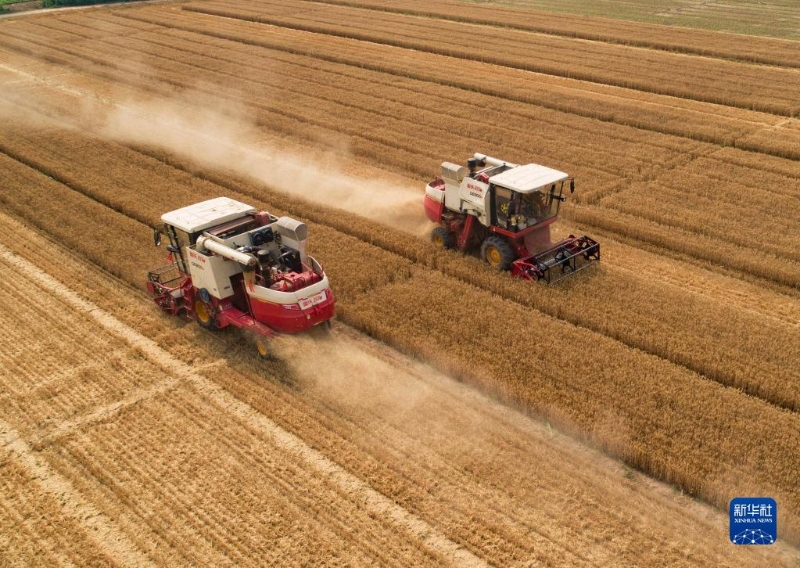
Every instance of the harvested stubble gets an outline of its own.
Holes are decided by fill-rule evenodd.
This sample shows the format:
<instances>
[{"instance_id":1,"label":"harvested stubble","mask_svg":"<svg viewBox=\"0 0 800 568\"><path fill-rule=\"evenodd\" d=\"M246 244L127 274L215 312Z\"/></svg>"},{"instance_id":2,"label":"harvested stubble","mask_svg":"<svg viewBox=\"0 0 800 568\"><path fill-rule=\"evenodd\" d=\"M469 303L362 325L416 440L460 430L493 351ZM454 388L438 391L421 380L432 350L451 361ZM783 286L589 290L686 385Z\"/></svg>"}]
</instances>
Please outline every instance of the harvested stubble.
<instances>
[{"instance_id":1,"label":"harvested stubble","mask_svg":"<svg viewBox=\"0 0 800 568\"><path fill-rule=\"evenodd\" d=\"M156 563L195 562L246 562L255 555L276 562L289 556L310 562L319 554L331 559L340 555L363 564L370 560L419 564L430 560L430 555L395 535L387 525L369 520L360 503L330 487L326 478L315 475L297 455L274 443L270 435L233 416L202 393L134 350L120 350L116 368L104 369L92 347L127 344L104 332L91 317L75 311L13 271L7 275L16 289L27 289L27 303L5 295L1 302L10 322L25 322L24 331L33 334L69 326L73 336L62 345L73 349L72 358L48 359L49 345L28 344L21 357L27 360L26 379L58 372L53 389L92 408L80 409L79 421L71 424L61 412L50 415L50 422L59 427L53 436L37 412L31 413L24 399L37 396L47 404L47 393L18 391L9 402L4 418L24 438L45 436L34 451L11 447L12 459L3 461L2 502L16 505L10 515L0 506L0 523L14 523L14 536L4 540L4 553L16 557L71 559L80 564L110 556L120 562L119 548L107 544L115 537L83 540L87 526L69 521L73 509L116 529L117 534ZM98 369L93 381L114 385L116 397L96 397L65 377L73 362ZM123 397L137 386L125 382L122 373L135 373L161 389L130 403ZM21 453L28 453L27 461L36 461L34 476ZM38 554L24 549L30 541L38 544ZM84 346L77 342L81 334L88 336ZM20 461L29 468L23 472L14 463ZM48 269L61 274L62 263ZM0 372L4 384L14 379ZM31 314L30 304L43 308ZM264 368L257 376L263 387ZM57 244L50 251L63 253Z\"/></svg>"},{"instance_id":2,"label":"harvested stubble","mask_svg":"<svg viewBox=\"0 0 800 568\"><path fill-rule=\"evenodd\" d=\"M79 316L65 317L49 324L47 334L43 334L36 322L60 314L62 307L52 296L31 302L30 282L12 280L5 283L3 308L8 320L17 321L20 325L5 327L0 333L0 337L8 346L19 346L5 350L2 357L2 378L4 390L9 396L0 400L0 411L5 419L25 417L25 425L16 427L23 436L48 436L56 426L97 408L117 401L122 393L148 387L161 378L161 374L154 374L142 360L132 356L128 345L117 339L94 333L95 326L91 320Z\"/></svg>"},{"instance_id":3,"label":"harvested stubble","mask_svg":"<svg viewBox=\"0 0 800 568\"><path fill-rule=\"evenodd\" d=\"M386 526L363 523L364 512L310 471L299 459L270 443L269 434L257 432L238 420L220 419L220 409L211 401L206 401L186 384L168 396L142 402L134 411L120 415L111 423L89 430L80 441L65 440L63 449L46 452L46 458L77 483L78 489L105 510L121 512L123 523L131 525L130 539L161 563L172 563L184 556L196 562L245 562L255 556L273 563L289 557L310 563L319 555L329 558L343 557L366 563L368 559L404 558L409 563L423 562L425 552L408 546L404 554ZM148 495L147 511L136 505L137 495ZM347 525L357 525L365 532L354 538ZM203 476L193 476L191 471L203 471ZM204 450L209 446L216 450L210 454Z\"/></svg>"},{"instance_id":4,"label":"harvested stubble","mask_svg":"<svg viewBox=\"0 0 800 568\"><path fill-rule=\"evenodd\" d=\"M800 102L797 97L800 77L794 69L785 69L671 53L557 37L505 29L473 27L466 29L462 24L377 12L365 12L344 7L319 5L296 16L309 3L281 1L281 13L263 14L263 8L237 2L225 2L218 7L207 4L188 4L183 9L205 14L237 19L379 43L520 69L679 97L791 116L800 110Z\"/></svg>"},{"instance_id":5,"label":"harvested stubble","mask_svg":"<svg viewBox=\"0 0 800 568\"><path fill-rule=\"evenodd\" d=\"M5 459L4 455L0 485L0 501L4 506L0 507L0 529L3 535L3 554L5 559L21 558L34 559L43 565L54 565L68 563L76 565L110 565L114 563L112 558L101 549L91 535L82 528L79 522L65 517L61 514L62 504L55 496L42 492L38 485L39 480L32 477L29 471L10 460Z\"/></svg>"},{"instance_id":6,"label":"harvested stubble","mask_svg":"<svg viewBox=\"0 0 800 568\"><path fill-rule=\"evenodd\" d=\"M669 51L790 67L800 67L797 55L797 44L793 41L773 38L726 34L702 30L581 16L573 14L548 12L529 8L517 8L495 4L491 6L473 5L466 9L463 3L446 0L433 3L416 0L396 0L389 4L380 0L312 0L315 2L444 19L470 24L488 25L505 29L509 28L588 40L651 48ZM250 3L261 6L260 1Z\"/></svg>"}]
</instances>

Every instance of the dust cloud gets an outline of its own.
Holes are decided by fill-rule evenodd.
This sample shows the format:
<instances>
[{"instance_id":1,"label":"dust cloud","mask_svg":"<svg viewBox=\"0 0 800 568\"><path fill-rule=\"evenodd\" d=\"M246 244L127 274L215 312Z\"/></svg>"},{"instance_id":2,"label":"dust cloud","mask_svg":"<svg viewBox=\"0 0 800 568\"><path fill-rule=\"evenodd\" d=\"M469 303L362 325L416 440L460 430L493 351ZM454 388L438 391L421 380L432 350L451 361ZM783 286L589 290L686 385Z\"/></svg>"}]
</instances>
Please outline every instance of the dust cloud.
<instances>
[{"instance_id":1,"label":"dust cloud","mask_svg":"<svg viewBox=\"0 0 800 568\"><path fill-rule=\"evenodd\" d=\"M447 444L492 446L487 443L487 435L498 427L497 416L490 422L486 419L490 404L473 389L463 388L450 378L422 364L415 364L392 350L382 354L385 347L361 336L354 338L335 328L324 337L317 333L293 336L280 336L272 341L274 355L287 365L303 390L313 394L345 415L356 416L381 428L391 427L404 432L412 438L434 444L436 440L448 440Z\"/></svg>"},{"instance_id":2,"label":"dust cloud","mask_svg":"<svg viewBox=\"0 0 800 568\"><path fill-rule=\"evenodd\" d=\"M413 234L424 234L430 225L422 211L420 187L403 186L380 179L363 179L343 173L337 163L348 156L346 148L299 155L276 147L273 143L266 143L253 115L244 106L226 101L224 112L197 96L184 95L171 100L132 101L115 107L109 114L101 132L105 136L123 143L134 143L157 147L206 167L223 170L257 181L277 190L314 202L348 211Z\"/></svg>"}]
</instances>

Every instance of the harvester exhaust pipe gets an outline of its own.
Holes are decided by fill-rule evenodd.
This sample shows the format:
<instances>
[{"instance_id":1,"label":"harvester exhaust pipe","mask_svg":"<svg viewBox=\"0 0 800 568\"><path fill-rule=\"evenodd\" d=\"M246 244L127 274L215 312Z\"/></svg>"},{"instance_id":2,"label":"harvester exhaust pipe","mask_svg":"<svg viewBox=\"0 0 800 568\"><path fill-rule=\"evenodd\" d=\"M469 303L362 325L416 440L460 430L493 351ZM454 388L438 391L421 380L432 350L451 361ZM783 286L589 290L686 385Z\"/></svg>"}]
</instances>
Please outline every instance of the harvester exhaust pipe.
<instances>
[{"instance_id":1,"label":"harvester exhaust pipe","mask_svg":"<svg viewBox=\"0 0 800 568\"><path fill-rule=\"evenodd\" d=\"M474 158L482 162L495 166L507 166L511 168L519 166L516 164L508 162L492 157L479 153L475 153Z\"/></svg>"},{"instance_id":2,"label":"harvester exhaust pipe","mask_svg":"<svg viewBox=\"0 0 800 568\"><path fill-rule=\"evenodd\" d=\"M199 236L196 243L198 248L202 248L229 259L249 267L254 266L257 262L256 257L250 254L240 252L216 241L212 238L207 236Z\"/></svg>"}]
</instances>

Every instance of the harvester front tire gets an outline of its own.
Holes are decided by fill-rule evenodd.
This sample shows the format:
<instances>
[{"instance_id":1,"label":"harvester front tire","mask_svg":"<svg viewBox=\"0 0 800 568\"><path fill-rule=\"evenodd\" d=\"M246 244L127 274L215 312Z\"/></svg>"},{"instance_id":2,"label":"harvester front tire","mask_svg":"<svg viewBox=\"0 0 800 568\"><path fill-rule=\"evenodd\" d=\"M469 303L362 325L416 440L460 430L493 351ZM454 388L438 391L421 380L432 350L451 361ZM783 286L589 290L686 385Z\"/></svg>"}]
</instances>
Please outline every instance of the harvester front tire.
<instances>
[{"instance_id":1,"label":"harvester front tire","mask_svg":"<svg viewBox=\"0 0 800 568\"><path fill-rule=\"evenodd\" d=\"M431 241L438 247L449 249L454 249L456 244L454 236L443 227L436 227L431 233Z\"/></svg>"},{"instance_id":2,"label":"harvester front tire","mask_svg":"<svg viewBox=\"0 0 800 568\"><path fill-rule=\"evenodd\" d=\"M504 271L509 270L514 259L514 251L510 244L499 237L491 236L484 241L481 247L481 256L487 263L491 267L499 271Z\"/></svg>"},{"instance_id":3,"label":"harvester front tire","mask_svg":"<svg viewBox=\"0 0 800 568\"><path fill-rule=\"evenodd\" d=\"M195 310L195 318L200 326L213 331L219 329L218 324L214 315L213 310L208 304L199 299L197 299L194 306Z\"/></svg>"}]
</instances>

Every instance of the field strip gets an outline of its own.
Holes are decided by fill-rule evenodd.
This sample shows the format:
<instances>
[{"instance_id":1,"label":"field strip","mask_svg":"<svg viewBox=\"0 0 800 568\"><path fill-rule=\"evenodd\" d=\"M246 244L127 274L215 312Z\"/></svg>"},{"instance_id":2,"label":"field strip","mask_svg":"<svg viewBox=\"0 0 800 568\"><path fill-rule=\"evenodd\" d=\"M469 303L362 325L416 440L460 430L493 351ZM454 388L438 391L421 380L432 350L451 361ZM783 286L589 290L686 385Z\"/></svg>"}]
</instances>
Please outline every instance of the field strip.
<instances>
[{"instance_id":1,"label":"field strip","mask_svg":"<svg viewBox=\"0 0 800 568\"><path fill-rule=\"evenodd\" d=\"M618 108L614 110L610 108L599 115L593 109L595 105L586 106L586 104L565 103L562 96L557 97L558 102L551 96L548 95L547 100L538 100L539 96L533 103L542 108L550 109L565 112L579 116L584 116L590 118L596 118L603 121L622 125L626 125L643 130L648 130L661 133L673 134L690 139L702 141L710 141L722 144L732 144L732 137L737 138L748 133L750 127L745 127L746 121L740 121L737 119L735 130L727 134L719 135L719 129L715 129L716 134L709 131L707 126L701 127L702 132L692 133L686 133L686 128L696 123L698 117L702 117L704 113L694 110L684 109L678 112L683 113L687 112L694 117L690 120L684 116L682 120L677 120L674 116L665 120L658 120L651 124L644 124L640 117L640 113L635 113L631 114L631 109L623 110ZM326 57L322 52L315 52L311 53L304 49L300 49L296 46L288 49L284 47L272 45L264 45L263 41L259 39L258 44L260 46L278 50L289 53L296 53L298 56L304 54L317 60L331 63L335 62ZM437 79L432 80L423 72L424 77L420 77L421 70L415 67L415 70L407 72L403 71L399 75L407 78L414 77L432 85L437 85L442 86L442 81ZM17 46L13 48L34 56L45 57L49 59L54 55L44 56L39 52L47 46L39 40L29 37L24 41L32 41L38 45L39 49L30 50L26 48ZM109 65L98 60L95 56L91 55L91 51L80 54L73 51L72 54L76 57L81 57L85 60L91 61L95 64L102 65L107 68ZM494 92L498 89L490 89L491 93L484 93L490 96L495 96L503 98L509 101L516 100L517 97L513 96L509 97L509 93ZM338 61L341 64L353 65L358 68L364 67L372 69L376 65L368 63L356 63L350 62L348 57L348 62L342 61ZM487 90L485 84L483 87L451 85L452 88L465 88L469 90L474 90L482 92ZM200 31L194 29L188 32L217 38L219 34L212 31L208 32ZM385 74L396 75L397 73L391 69L387 70L386 65L379 65L380 69L376 68L373 70L380 71ZM246 41L238 41L224 34L227 40L245 46L252 42ZM139 17L134 18L132 15L125 14L124 18L129 22L142 21ZM92 71L95 75L106 76L108 72L97 69ZM131 79L122 75L116 79L125 82L131 82ZM532 90L528 89L523 92L528 93L523 98L529 102L531 91ZM132 69L131 72L135 76L142 73L142 69ZM185 30L185 26L178 24L171 30ZM773 148L768 152L775 152L775 155L781 155L782 150ZM415 54L416 58L422 57L424 59L426 55L433 56L429 54ZM120 71L119 66L111 65L117 73ZM163 81L165 77L154 77L155 80ZM577 89L573 88L568 92L572 92L574 97ZM137 85L135 81L131 83L135 86L142 87L144 85ZM59 49L63 57L63 45ZM448 84L453 82L450 80L443 80ZM163 22L162 27L170 24ZM169 83L174 85L174 81L170 80ZM632 104L629 100L626 104L627 105ZM490 66L483 65L482 69ZM335 57L337 61L342 57ZM49 25L45 25L44 28L49 28ZM727 117L721 119L727 121ZM618 105L612 104L615 108ZM669 115L672 111L667 111ZM546 76L540 76L544 79ZM659 108L664 107L661 104ZM742 131L743 128L748 131ZM541 87L537 85L537 89ZM564 90L560 86L559 89ZM100 20L101 23L105 20ZM665 110L665 107L660 110Z\"/></svg>"},{"instance_id":2,"label":"field strip","mask_svg":"<svg viewBox=\"0 0 800 568\"><path fill-rule=\"evenodd\" d=\"M364 57L365 50L354 45L353 41L332 36L314 37L320 35L277 27L258 35L241 21L230 29L224 25L188 19L173 20L167 15L155 16L132 11L128 13L109 12L115 17L159 25L166 29L200 35L247 46L259 47L313 58L326 63L346 65L398 77L495 97L508 101L535 105L539 107L639 129L724 145L740 145L742 128L751 129L753 118L759 123L772 124L781 118L775 115L621 88L511 69L476 61L462 60L426 52L399 55L401 48L375 44L369 46L372 57ZM794 157L798 155L792 148L750 145L742 145L743 149L785 157ZM495 82L487 83L478 78L483 74L498 76ZM733 131L726 127L720 129L720 121L728 125L735 123ZM647 105L649 113L643 114L640 105Z\"/></svg>"},{"instance_id":3,"label":"field strip","mask_svg":"<svg viewBox=\"0 0 800 568\"><path fill-rule=\"evenodd\" d=\"M223 3L219 6L204 4L182 6L183 10L219 17L230 18L368 42L441 54L462 59L488 62L502 66L660 94L748 109L756 109L779 115L791 116L799 109L792 90L799 77L795 70L718 60L711 60L691 55L666 53L632 47L595 44L582 40L557 38L510 30L501 35L475 26L439 23L438 27L417 18L399 16L362 22L355 10L330 10L330 14L296 16L291 13L293 6L287 5L284 13L271 13L238 3ZM769 99L764 85L742 86L755 80L756 74L772 85ZM683 75L669 75L674 66L682 67ZM631 55L639 51L643 52L639 58ZM733 77L740 77L738 84Z\"/></svg>"},{"instance_id":4,"label":"field strip","mask_svg":"<svg viewBox=\"0 0 800 568\"><path fill-rule=\"evenodd\" d=\"M509 29L515 29L551 35L698 55L710 57L790 67L800 67L800 63L791 52L791 41L769 37L749 36L720 32L610 19L566 13L555 13L526 7L520 8L496 4L487 6L477 4L468 8L453 2L426 3L404 0L388 3L377 0L308 0L309 2L380 11ZM738 45L746 42L748 47ZM757 50L753 52L753 45L757 46Z\"/></svg>"},{"instance_id":5,"label":"field strip","mask_svg":"<svg viewBox=\"0 0 800 568\"><path fill-rule=\"evenodd\" d=\"M36 455L36 451L20 437L13 427L0 419L0 442L3 451L7 453L29 473L45 491L58 501L63 512L90 530L86 531L87 536L95 541L101 549L111 557L128 566L153 566L152 562L137 549L122 532L118 531L112 520L83 498L70 481L45 464L43 459ZM13 254L4 246L0 244L0 255L5 261L11 259L16 269L38 276L42 275L39 269Z\"/></svg>"},{"instance_id":6,"label":"field strip","mask_svg":"<svg viewBox=\"0 0 800 568\"><path fill-rule=\"evenodd\" d=\"M0 244L0 257L15 270L26 276L73 308L90 316L103 328L138 349L152 361L180 380L186 380L220 406L257 430L268 433L281 449L303 460L343 493L355 501L360 502L373 514L387 520L402 530L420 540L420 545L463 566L486 566L485 562L448 538L430 524L401 507L308 445L295 435L283 429L270 419L239 400L164 350L156 343L80 296L34 265ZM68 483L49 474L48 469L38 464L29 446L18 437L12 429L6 427L5 444L26 460L26 464L39 476L54 481L49 490L55 494L69 491ZM131 551L125 553L126 564L148 564ZM96 519L98 514L89 504L77 508L76 513L93 513L92 519ZM0 427L6 426L0 421Z\"/></svg>"}]
</instances>

